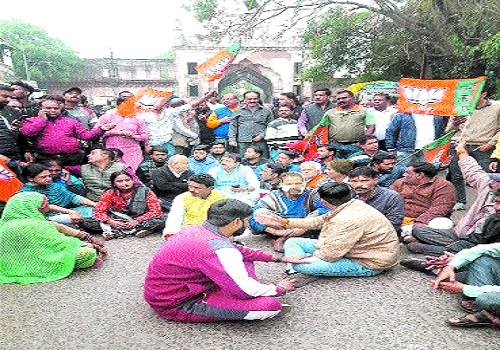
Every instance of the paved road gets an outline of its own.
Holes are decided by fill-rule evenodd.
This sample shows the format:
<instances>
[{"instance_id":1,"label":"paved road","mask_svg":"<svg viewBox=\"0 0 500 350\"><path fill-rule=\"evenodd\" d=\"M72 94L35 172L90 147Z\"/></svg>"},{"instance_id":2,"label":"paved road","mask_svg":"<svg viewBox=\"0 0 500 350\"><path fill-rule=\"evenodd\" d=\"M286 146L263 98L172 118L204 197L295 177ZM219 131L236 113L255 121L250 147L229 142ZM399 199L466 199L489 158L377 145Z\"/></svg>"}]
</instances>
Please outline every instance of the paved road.
<instances>
[{"instance_id":1,"label":"paved road","mask_svg":"<svg viewBox=\"0 0 500 350\"><path fill-rule=\"evenodd\" d=\"M261 322L230 322L215 324L176 324L157 317L142 299L143 280L148 263L162 243L158 235L142 239L132 238L107 242L110 257L100 269L77 272L62 281L24 286L14 285L0 285L0 314L1 320L0 349L271 349L461 349L500 349L500 332L489 329L457 329L448 327L445 322L447 318L462 313L458 307L459 295L433 294L429 289L431 277L399 267L383 275L369 278L334 278L317 281L283 297L283 302L293 305L287 314ZM257 273L265 282L276 282L282 277L283 265L275 263L257 265ZM269 241L259 236L246 239L248 245L269 250Z\"/></svg>"}]
</instances>

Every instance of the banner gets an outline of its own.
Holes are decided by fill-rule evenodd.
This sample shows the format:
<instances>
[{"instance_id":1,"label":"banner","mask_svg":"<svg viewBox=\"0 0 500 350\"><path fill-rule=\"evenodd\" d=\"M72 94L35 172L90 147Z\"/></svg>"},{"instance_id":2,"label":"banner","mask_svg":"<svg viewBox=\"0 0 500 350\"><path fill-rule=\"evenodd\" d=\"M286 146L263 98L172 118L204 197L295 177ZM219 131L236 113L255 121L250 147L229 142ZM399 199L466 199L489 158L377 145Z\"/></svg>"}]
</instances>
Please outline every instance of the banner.
<instances>
[{"instance_id":1,"label":"banner","mask_svg":"<svg viewBox=\"0 0 500 350\"><path fill-rule=\"evenodd\" d=\"M236 42L226 49L222 50L218 52L212 57L208 60L200 65L195 67L198 72L206 77L209 82L211 82L222 77L222 73L229 67L236 57L240 50L241 46L240 42Z\"/></svg>"},{"instance_id":2,"label":"banner","mask_svg":"<svg viewBox=\"0 0 500 350\"><path fill-rule=\"evenodd\" d=\"M421 149L424 158L426 162L430 163L443 162L448 157L450 146L452 136L456 133L456 130L448 133L435 140Z\"/></svg>"},{"instance_id":3,"label":"banner","mask_svg":"<svg viewBox=\"0 0 500 350\"><path fill-rule=\"evenodd\" d=\"M485 75L474 79L425 80L405 78L400 79L398 90L399 96L397 106L399 112L411 114L423 114L439 116L470 116L475 109L486 80Z\"/></svg>"},{"instance_id":4,"label":"banner","mask_svg":"<svg viewBox=\"0 0 500 350\"><path fill-rule=\"evenodd\" d=\"M147 88L140 91L135 95L122 103L117 107L117 113L124 117L132 117L136 115L147 111L153 109L159 109L165 105L168 100L173 96L173 92L162 91L149 88Z\"/></svg>"}]
</instances>

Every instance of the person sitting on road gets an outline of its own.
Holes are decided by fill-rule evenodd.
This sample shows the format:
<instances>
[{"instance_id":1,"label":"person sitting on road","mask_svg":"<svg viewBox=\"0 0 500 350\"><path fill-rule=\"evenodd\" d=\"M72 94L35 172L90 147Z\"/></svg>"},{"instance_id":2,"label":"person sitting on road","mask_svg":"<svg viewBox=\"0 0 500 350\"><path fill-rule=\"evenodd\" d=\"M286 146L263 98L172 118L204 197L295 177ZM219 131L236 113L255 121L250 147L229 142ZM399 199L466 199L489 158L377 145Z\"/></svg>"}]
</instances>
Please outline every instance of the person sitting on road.
<instances>
[{"instance_id":1,"label":"person sitting on road","mask_svg":"<svg viewBox=\"0 0 500 350\"><path fill-rule=\"evenodd\" d=\"M395 191L382 187L378 186L378 181L377 174L373 169L366 167L358 167L351 171L349 175L349 183L357 194L358 198L381 212L391 223L399 235L404 215L404 200L400 194Z\"/></svg>"},{"instance_id":2,"label":"person sitting on road","mask_svg":"<svg viewBox=\"0 0 500 350\"><path fill-rule=\"evenodd\" d=\"M281 176L285 173L287 168L284 164L272 162L269 162L263 170L261 177L260 185L261 191L261 197L273 190L278 190L280 186L281 182Z\"/></svg>"},{"instance_id":3,"label":"person sitting on road","mask_svg":"<svg viewBox=\"0 0 500 350\"><path fill-rule=\"evenodd\" d=\"M219 165L219 161L209 153L209 145L198 145L193 148L193 154L189 158L189 169L195 174L207 174L209 170L218 166Z\"/></svg>"},{"instance_id":4,"label":"person sitting on road","mask_svg":"<svg viewBox=\"0 0 500 350\"><path fill-rule=\"evenodd\" d=\"M387 187L391 186L394 182L402 177L406 169L406 166L396 165L396 155L387 153L380 153L373 156L371 162L371 166L378 174L378 185L383 187Z\"/></svg>"},{"instance_id":5,"label":"person sitting on road","mask_svg":"<svg viewBox=\"0 0 500 350\"><path fill-rule=\"evenodd\" d=\"M87 233L69 228L46 220L44 215L48 211L49 205L47 198L42 194L34 192L24 192L15 195L9 199L0 220L0 284L11 283L28 284L54 281L62 279L69 275L76 269L82 269L99 266L106 255L106 251L101 242Z\"/></svg>"},{"instance_id":6,"label":"person sitting on road","mask_svg":"<svg viewBox=\"0 0 500 350\"><path fill-rule=\"evenodd\" d=\"M33 163L23 169L23 177L30 181L21 188L20 192L37 192L45 195L50 205L58 207L59 214L49 211L46 213L49 220L65 224L69 224L91 219L93 215L93 208L96 203L85 197L76 194L70 191L59 184L53 183L52 176L47 167L41 164Z\"/></svg>"},{"instance_id":7,"label":"person sitting on road","mask_svg":"<svg viewBox=\"0 0 500 350\"><path fill-rule=\"evenodd\" d=\"M205 174L198 174L191 176L188 180L188 191L177 196L174 199L171 210L168 215L163 233L163 238L168 239L182 228L188 226L202 224L206 219L207 212L210 205L219 200L226 198L226 196L214 188L215 180L211 175Z\"/></svg>"},{"instance_id":8,"label":"person sitting on road","mask_svg":"<svg viewBox=\"0 0 500 350\"><path fill-rule=\"evenodd\" d=\"M150 187L151 183L151 177L152 171L161 167L165 164L168 154L164 149L159 147L153 146L148 153L149 153L149 158L144 160L139 166L136 172L136 174L139 179L145 186Z\"/></svg>"},{"instance_id":9,"label":"person sitting on road","mask_svg":"<svg viewBox=\"0 0 500 350\"><path fill-rule=\"evenodd\" d=\"M254 261L271 262L287 262L300 263L303 257L287 258L279 258L261 251L233 244L230 239L244 232L252 211L251 207L244 203L234 199L225 199L213 203L208 210L207 219L203 224L185 227L165 243L150 263L145 280L144 298L157 314L166 319L182 322L213 322L229 320L260 320L277 316L283 307L277 297L295 289L295 279L286 278L275 284L264 284L258 281L254 267Z\"/></svg>"},{"instance_id":10,"label":"person sitting on road","mask_svg":"<svg viewBox=\"0 0 500 350\"><path fill-rule=\"evenodd\" d=\"M63 169L63 165L61 160L56 158L48 158L41 161L40 164L46 166L51 175L53 184L54 183L62 186L68 190L78 195L84 196L85 192L85 188L82 181L77 177L70 174L67 170Z\"/></svg>"},{"instance_id":11,"label":"person sitting on road","mask_svg":"<svg viewBox=\"0 0 500 350\"><path fill-rule=\"evenodd\" d=\"M166 164L152 172L152 188L154 192L160 200L163 212L169 212L171 208L172 202L176 196L187 191L188 190L187 179L194 173L189 168L189 162L188 158L182 155L175 154L169 158Z\"/></svg>"},{"instance_id":12,"label":"person sitting on road","mask_svg":"<svg viewBox=\"0 0 500 350\"><path fill-rule=\"evenodd\" d=\"M163 228L162 210L158 199L154 193L147 187L140 185L135 185L131 176L125 171L112 173L110 179L112 184L112 188L103 193L99 201L95 207L94 216L101 224L104 239L108 240L116 238L122 238L128 235L134 235L140 238L144 237Z\"/></svg>"},{"instance_id":13,"label":"person sitting on road","mask_svg":"<svg viewBox=\"0 0 500 350\"><path fill-rule=\"evenodd\" d=\"M328 178L337 182L341 182L348 183L349 179L348 176L353 167L353 163L350 160L340 159L339 160L335 160L327 163L327 167L326 168L325 173Z\"/></svg>"},{"instance_id":14,"label":"person sitting on road","mask_svg":"<svg viewBox=\"0 0 500 350\"><path fill-rule=\"evenodd\" d=\"M300 164L301 173L304 177L306 181L306 188L311 189L315 189L320 181L321 181L328 177L322 173L321 166L319 163L312 161L306 161Z\"/></svg>"},{"instance_id":15,"label":"person sitting on road","mask_svg":"<svg viewBox=\"0 0 500 350\"><path fill-rule=\"evenodd\" d=\"M454 256L448 254L448 259L441 261L442 270L433 282L432 287L434 291L444 291L450 293L462 293L466 299L461 302L460 307L465 310L468 314L461 317L455 317L448 319L448 324L452 326L469 328L474 327L489 327L500 328L500 243L480 245L467 249L461 251ZM466 278L460 278L458 273L455 273L460 270L463 276L465 271ZM439 267L436 264L432 267Z\"/></svg>"},{"instance_id":16,"label":"person sitting on road","mask_svg":"<svg viewBox=\"0 0 500 350\"><path fill-rule=\"evenodd\" d=\"M317 216L319 210L321 215L325 211L318 198L311 190L305 187L305 179L302 174L294 172L287 172L282 175L280 179L280 189L273 191L259 200L253 209L255 211L262 208L269 210L285 218L303 218L314 212ZM275 228L260 224L256 222L253 215L248 223L254 234L261 234L266 233L276 238L272 242L273 249L277 251L283 251L283 245L289 237L303 236L307 230L301 229L291 229ZM318 231L310 231L308 237L314 236L317 237Z\"/></svg>"},{"instance_id":17,"label":"person sitting on road","mask_svg":"<svg viewBox=\"0 0 500 350\"><path fill-rule=\"evenodd\" d=\"M293 237L284 242L285 257L296 257L313 254L308 260L309 264L301 265L293 264L288 266L287 273L292 274L299 272L307 275L324 276L350 276L354 277L375 276L393 267L398 263L400 255L400 249L398 237L394 228L387 218L376 209L357 199L353 199L351 189L348 184L329 181L318 188L321 203L331 211L318 217L298 219L285 219L274 214L259 212L254 212L254 220L261 224L289 229L297 228L304 229L321 229L318 239Z\"/></svg>"},{"instance_id":18,"label":"person sitting on road","mask_svg":"<svg viewBox=\"0 0 500 350\"><path fill-rule=\"evenodd\" d=\"M403 178L396 181L390 188L401 194L405 201L405 217L403 221L403 238L407 241L411 240L411 231L412 227L423 226L428 225L432 219L440 217L449 217L456 202L456 196L455 189L450 182L437 176L438 170L430 163L419 162L412 165L407 168Z\"/></svg>"},{"instance_id":19,"label":"person sitting on road","mask_svg":"<svg viewBox=\"0 0 500 350\"><path fill-rule=\"evenodd\" d=\"M361 150L350 155L348 158L350 160L354 163L354 167L363 166L369 165L372 160L374 156L381 154L388 154L385 152L379 150L379 141L376 136L372 135L364 135L358 140L358 145L361 149Z\"/></svg>"},{"instance_id":20,"label":"person sitting on road","mask_svg":"<svg viewBox=\"0 0 500 350\"><path fill-rule=\"evenodd\" d=\"M242 201L250 205L255 205L255 204L259 198L259 189L260 185L258 180L251 168L240 164L241 158L237 154L229 153L222 157L220 166L214 168L209 171L209 174L215 178L215 188L224 194L229 198L234 198Z\"/></svg>"}]
</instances>

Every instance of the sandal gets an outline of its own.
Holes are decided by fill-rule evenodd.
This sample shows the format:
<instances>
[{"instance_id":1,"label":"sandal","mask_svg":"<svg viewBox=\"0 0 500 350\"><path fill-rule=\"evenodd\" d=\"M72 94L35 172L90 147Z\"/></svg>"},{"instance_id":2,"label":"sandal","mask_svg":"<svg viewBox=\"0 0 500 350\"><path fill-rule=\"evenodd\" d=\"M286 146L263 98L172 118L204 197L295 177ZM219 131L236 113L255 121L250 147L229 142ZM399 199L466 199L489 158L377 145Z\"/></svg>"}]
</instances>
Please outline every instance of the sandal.
<instances>
[{"instance_id":1,"label":"sandal","mask_svg":"<svg viewBox=\"0 0 500 350\"><path fill-rule=\"evenodd\" d=\"M142 238L143 238L149 235L150 233L150 231L146 230L140 230L135 233L135 237Z\"/></svg>"},{"instance_id":2,"label":"sandal","mask_svg":"<svg viewBox=\"0 0 500 350\"><path fill-rule=\"evenodd\" d=\"M463 300L462 302L461 300L459 307L464 311L468 313L472 313L473 314L481 311L481 309L477 306L473 300Z\"/></svg>"},{"instance_id":3,"label":"sandal","mask_svg":"<svg viewBox=\"0 0 500 350\"><path fill-rule=\"evenodd\" d=\"M109 232L103 232L103 234L102 235L104 240L107 241L117 238L117 235L115 233L111 232L107 231Z\"/></svg>"},{"instance_id":4,"label":"sandal","mask_svg":"<svg viewBox=\"0 0 500 350\"><path fill-rule=\"evenodd\" d=\"M448 322L449 325L457 327L471 328L478 327L487 327L500 328L500 324L497 324L493 322L481 312L475 312L477 313L467 315L460 317L454 317L449 319ZM472 316L477 320L475 321L470 318Z\"/></svg>"}]
</instances>

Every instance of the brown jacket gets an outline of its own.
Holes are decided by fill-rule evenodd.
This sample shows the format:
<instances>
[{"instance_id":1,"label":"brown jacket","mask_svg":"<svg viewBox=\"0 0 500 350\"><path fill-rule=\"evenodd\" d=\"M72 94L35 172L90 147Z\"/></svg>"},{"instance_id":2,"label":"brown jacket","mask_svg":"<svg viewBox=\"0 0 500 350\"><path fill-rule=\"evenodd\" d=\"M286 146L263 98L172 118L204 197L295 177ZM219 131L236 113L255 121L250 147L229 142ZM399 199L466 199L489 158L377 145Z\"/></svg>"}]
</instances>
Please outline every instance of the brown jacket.
<instances>
[{"instance_id":1,"label":"brown jacket","mask_svg":"<svg viewBox=\"0 0 500 350\"><path fill-rule=\"evenodd\" d=\"M313 256L329 262L337 261L342 258L348 258L370 269L377 270L385 270L394 266L398 263L400 255L400 248L396 231L386 217L377 210L358 199L353 199L338 207L333 211L318 217L302 219L289 219L289 227L312 229L321 229L316 251Z\"/></svg>"},{"instance_id":2,"label":"brown jacket","mask_svg":"<svg viewBox=\"0 0 500 350\"><path fill-rule=\"evenodd\" d=\"M450 215L456 202L456 195L454 186L448 181L436 176L418 185L408 184L404 178L399 179L389 188L401 194L405 202L405 217L415 218L415 224L427 225L429 221L437 217L445 217Z\"/></svg>"}]
</instances>

